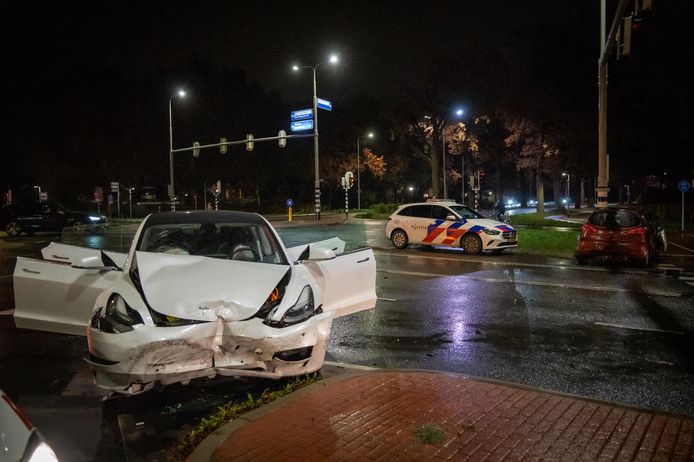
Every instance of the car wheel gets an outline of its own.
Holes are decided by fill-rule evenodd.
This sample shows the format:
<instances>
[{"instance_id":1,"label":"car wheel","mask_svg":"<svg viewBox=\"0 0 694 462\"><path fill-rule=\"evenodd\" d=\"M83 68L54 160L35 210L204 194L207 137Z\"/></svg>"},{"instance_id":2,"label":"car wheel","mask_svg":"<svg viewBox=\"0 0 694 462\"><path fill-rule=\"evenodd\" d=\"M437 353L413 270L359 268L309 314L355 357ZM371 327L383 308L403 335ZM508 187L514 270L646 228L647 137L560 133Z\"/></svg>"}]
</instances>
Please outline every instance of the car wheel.
<instances>
[{"instance_id":1,"label":"car wheel","mask_svg":"<svg viewBox=\"0 0 694 462\"><path fill-rule=\"evenodd\" d=\"M399 249L403 249L407 247L409 242L407 234L401 229L396 229L391 235L391 240L395 248Z\"/></svg>"},{"instance_id":2,"label":"car wheel","mask_svg":"<svg viewBox=\"0 0 694 462\"><path fill-rule=\"evenodd\" d=\"M14 221L11 221L6 225L5 230L9 238L10 237L16 237L20 235L22 231L21 226L18 222Z\"/></svg>"},{"instance_id":3,"label":"car wheel","mask_svg":"<svg viewBox=\"0 0 694 462\"><path fill-rule=\"evenodd\" d=\"M467 234L461 238L461 246L466 254L479 254L482 250L482 242L478 235L472 234Z\"/></svg>"},{"instance_id":4,"label":"car wheel","mask_svg":"<svg viewBox=\"0 0 694 462\"><path fill-rule=\"evenodd\" d=\"M585 257L578 257L577 255L576 260L576 261L578 264L583 266L588 264L588 259Z\"/></svg>"}]
</instances>

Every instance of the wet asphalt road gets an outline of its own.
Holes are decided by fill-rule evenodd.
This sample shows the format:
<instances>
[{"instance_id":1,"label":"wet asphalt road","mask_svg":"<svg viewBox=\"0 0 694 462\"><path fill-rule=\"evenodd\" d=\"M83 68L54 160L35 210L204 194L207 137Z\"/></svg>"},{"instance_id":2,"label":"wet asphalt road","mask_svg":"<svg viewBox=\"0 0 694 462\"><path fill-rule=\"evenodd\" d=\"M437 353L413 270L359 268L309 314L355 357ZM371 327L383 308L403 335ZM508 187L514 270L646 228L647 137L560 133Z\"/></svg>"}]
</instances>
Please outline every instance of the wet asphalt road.
<instances>
[{"instance_id":1,"label":"wet asphalt road","mask_svg":"<svg viewBox=\"0 0 694 462\"><path fill-rule=\"evenodd\" d=\"M338 235L354 248L367 244L376 248L378 303L376 309L335 320L328 350L328 360L377 367L440 370L507 381L619 403L694 416L694 289L677 269L666 265L652 270L574 266L572 262L553 259L536 259L512 253L498 256L467 256L456 251L413 247L395 252L384 237L382 222L356 221L345 224L313 226L282 226L278 229L287 246ZM8 310L13 307L11 276L16 255L38 256L40 248L59 235L38 235L14 240L0 239L0 386L11 394L61 454L72 460L125 460L124 446L132 461L140 457L155 458L156 451L171 443L178 430L228 400L274 385L268 381L224 379L169 387L137 397L102 400L90 381L89 372L81 358L87 353L84 338L16 329ZM133 226L110 231L106 236L89 236L82 244L119 250L127 247ZM124 439L117 423L132 416L138 431ZM66 236L66 240L77 241L82 237Z\"/></svg>"}]
</instances>

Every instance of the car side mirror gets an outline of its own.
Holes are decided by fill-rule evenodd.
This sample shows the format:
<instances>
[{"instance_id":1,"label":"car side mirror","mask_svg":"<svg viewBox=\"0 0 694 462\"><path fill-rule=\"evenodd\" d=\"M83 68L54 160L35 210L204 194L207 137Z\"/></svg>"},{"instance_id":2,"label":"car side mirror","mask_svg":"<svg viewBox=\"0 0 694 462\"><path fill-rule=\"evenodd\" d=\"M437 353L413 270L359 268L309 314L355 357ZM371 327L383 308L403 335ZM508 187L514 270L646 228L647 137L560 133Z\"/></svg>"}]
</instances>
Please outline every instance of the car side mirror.
<instances>
[{"instance_id":1,"label":"car side mirror","mask_svg":"<svg viewBox=\"0 0 694 462\"><path fill-rule=\"evenodd\" d=\"M309 250L309 261L317 261L330 260L336 258L335 252L331 249L323 247L318 247L314 248L313 245Z\"/></svg>"},{"instance_id":2,"label":"car side mirror","mask_svg":"<svg viewBox=\"0 0 694 462\"><path fill-rule=\"evenodd\" d=\"M80 258L73 262L71 266L72 268L89 270L104 271L120 271L121 269L116 266L105 265L100 256L85 256Z\"/></svg>"},{"instance_id":3,"label":"car side mirror","mask_svg":"<svg viewBox=\"0 0 694 462\"><path fill-rule=\"evenodd\" d=\"M451 221L457 221L458 219L455 215L451 214L450 214L446 216L446 220Z\"/></svg>"}]
</instances>

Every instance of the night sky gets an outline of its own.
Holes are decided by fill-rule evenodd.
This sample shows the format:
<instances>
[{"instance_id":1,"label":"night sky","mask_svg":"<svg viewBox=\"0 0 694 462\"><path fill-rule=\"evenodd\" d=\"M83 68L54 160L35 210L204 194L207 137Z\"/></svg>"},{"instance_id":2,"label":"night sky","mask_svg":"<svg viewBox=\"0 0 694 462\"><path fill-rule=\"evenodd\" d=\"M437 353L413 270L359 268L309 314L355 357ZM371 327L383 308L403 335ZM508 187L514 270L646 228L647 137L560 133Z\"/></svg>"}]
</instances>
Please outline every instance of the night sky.
<instances>
[{"instance_id":1,"label":"night sky","mask_svg":"<svg viewBox=\"0 0 694 462\"><path fill-rule=\"evenodd\" d=\"M231 120L214 121L215 115L204 109L217 105L214 87L224 87L224 81L207 80L206 88L195 88L201 70L239 72L267 98L259 98L257 105L269 104L273 127L278 113L310 104L311 72L291 73L292 63L310 65L327 59L330 52L340 53L340 65L322 67L318 73L318 96L334 101L336 108L347 108L355 98L372 98L381 111L407 111L413 96L441 84L431 72L436 63L448 59L462 59L461 72L486 72L494 82L501 76L513 84L497 84L515 92L508 100L532 98L548 85L560 85L566 101L574 101L587 118L597 119L597 77L599 1L477 1L445 2L169 2L4 2L1 17L4 91L0 95L3 119L1 156L5 168L0 178L0 190L46 177L39 164L48 157L60 156L66 164L81 163L87 156L71 153L77 145L87 146L95 118L119 131L120 138L147 139L143 149L167 152L167 99L179 85L186 87L195 108L196 125L177 120L180 130L175 144L188 143L204 119L220 126ZM693 1L656 2L659 31L649 44L650 54L611 65L611 98L635 100L649 94L640 117L634 117L634 105L610 102L612 111L623 111L635 120L614 130L632 130L646 122L654 130L651 150L661 145L671 167L682 166L681 156L691 157L686 131L691 121L690 74L686 65L693 58L689 35ZM461 77L446 97L464 104L471 111L485 111L483 97ZM236 112L257 111L252 102L226 101ZM106 156L90 168L123 168ZM126 104L137 114L138 127L128 126ZM524 76L516 87L512 75ZM532 60L533 73L524 72ZM607 1L613 9L617 1Z\"/></svg>"}]
</instances>

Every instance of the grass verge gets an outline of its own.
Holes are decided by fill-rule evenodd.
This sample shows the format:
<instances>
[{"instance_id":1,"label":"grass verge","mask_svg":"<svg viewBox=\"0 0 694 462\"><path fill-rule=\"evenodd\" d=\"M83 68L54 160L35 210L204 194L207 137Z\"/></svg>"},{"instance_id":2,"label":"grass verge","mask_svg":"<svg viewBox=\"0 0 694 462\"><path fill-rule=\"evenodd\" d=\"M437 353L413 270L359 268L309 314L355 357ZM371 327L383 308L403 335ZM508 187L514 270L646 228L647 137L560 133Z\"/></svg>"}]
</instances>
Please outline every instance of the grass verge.
<instances>
[{"instance_id":1,"label":"grass verge","mask_svg":"<svg viewBox=\"0 0 694 462\"><path fill-rule=\"evenodd\" d=\"M216 412L207 417L201 419L195 428L187 433L180 435L176 443L167 452L166 461L182 461L210 434L225 424L241 415L316 382L321 379L318 372L310 375L298 378L294 381L286 384L278 390L271 391L267 389L258 395L248 393L246 399L240 402L231 402L217 408Z\"/></svg>"},{"instance_id":2,"label":"grass verge","mask_svg":"<svg viewBox=\"0 0 694 462\"><path fill-rule=\"evenodd\" d=\"M577 223L551 220L546 219L547 216L556 215L556 213L529 213L527 214L510 215L510 224L513 225L536 226L550 226L571 227L580 228L581 224Z\"/></svg>"},{"instance_id":3,"label":"grass verge","mask_svg":"<svg viewBox=\"0 0 694 462\"><path fill-rule=\"evenodd\" d=\"M577 244L577 240L579 233L579 229L562 231L549 229L535 229L527 228L518 231L518 246L517 251L523 252L563 258L572 258Z\"/></svg>"}]
</instances>

